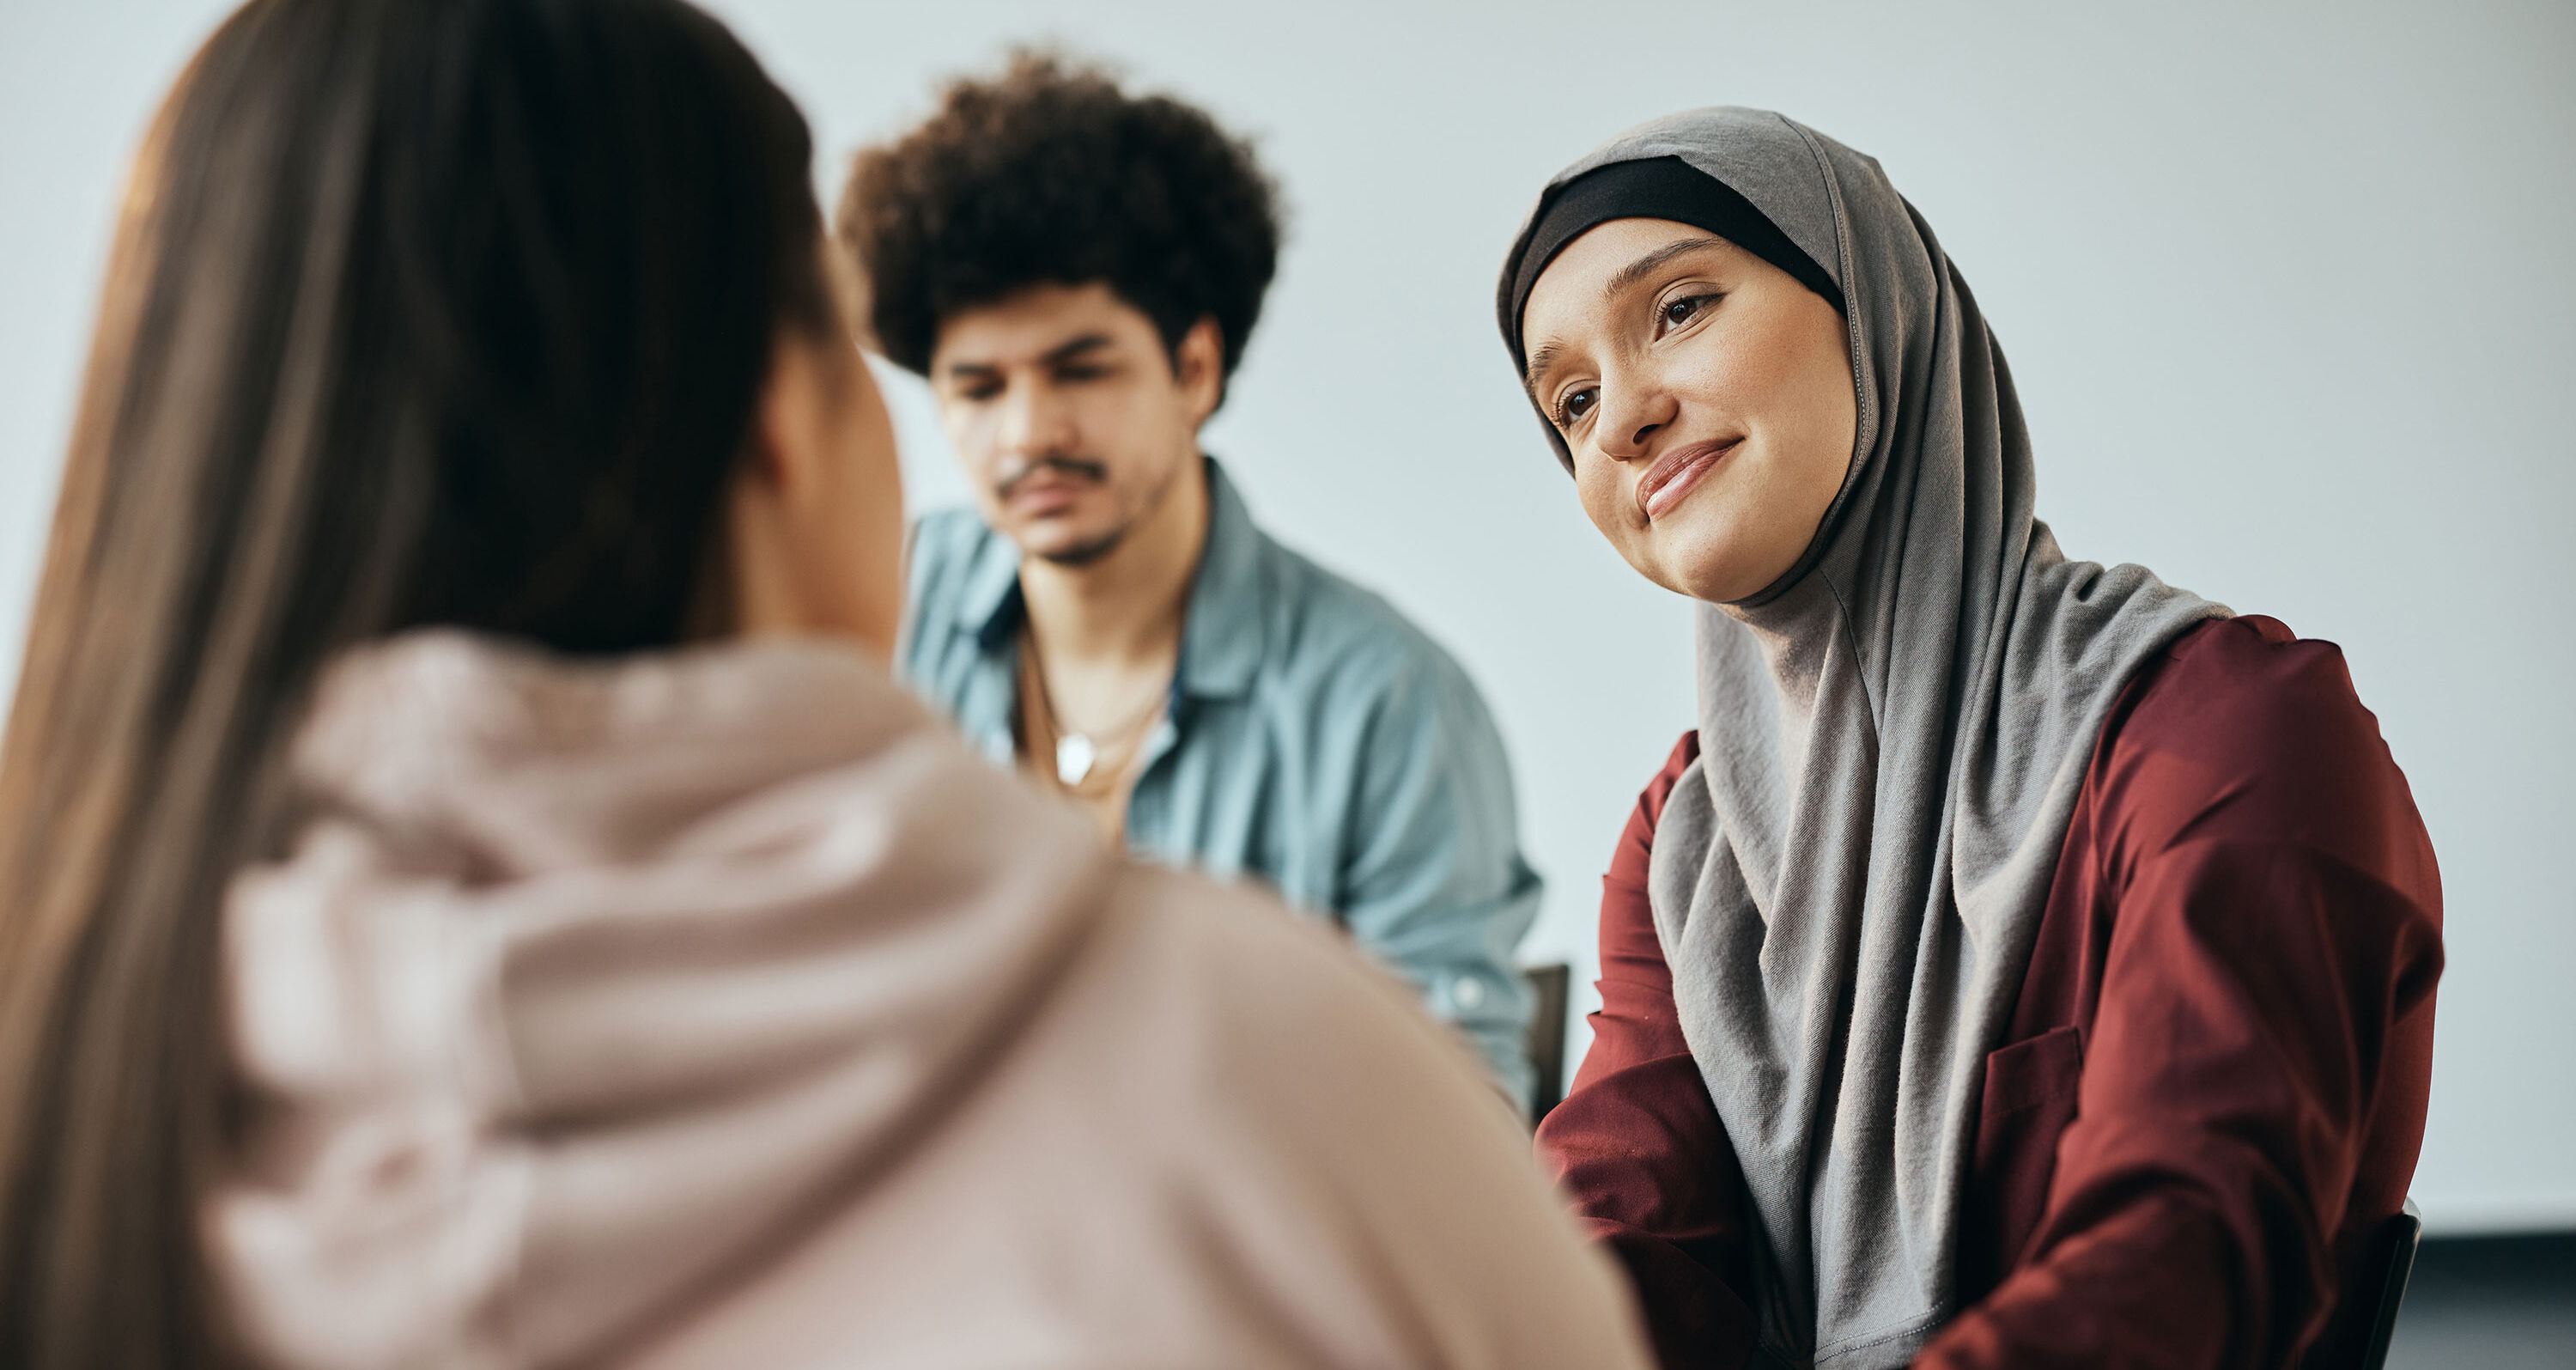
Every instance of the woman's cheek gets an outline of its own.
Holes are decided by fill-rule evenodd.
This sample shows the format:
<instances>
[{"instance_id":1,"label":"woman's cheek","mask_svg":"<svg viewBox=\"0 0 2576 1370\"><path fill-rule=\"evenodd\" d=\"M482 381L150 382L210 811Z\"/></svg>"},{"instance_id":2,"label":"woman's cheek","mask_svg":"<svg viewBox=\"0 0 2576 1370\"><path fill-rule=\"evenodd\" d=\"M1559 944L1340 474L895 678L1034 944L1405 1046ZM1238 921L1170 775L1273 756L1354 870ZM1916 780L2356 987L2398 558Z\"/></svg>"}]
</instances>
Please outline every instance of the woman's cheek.
<instances>
[{"instance_id":1,"label":"woman's cheek","mask_svg":"<svg viewBox=\"0 0 2576 1370\"><path fill-rule=\"evenodd\" d=\"M1624 546L1635 531L1630 525L1632 521L1619 517L1617 505L1620 493L1620 483L1616 464L1598 455L1578 456L1578 498L1587 516L1601 533L1615 545Z\"/></svg>"}]
</instances>

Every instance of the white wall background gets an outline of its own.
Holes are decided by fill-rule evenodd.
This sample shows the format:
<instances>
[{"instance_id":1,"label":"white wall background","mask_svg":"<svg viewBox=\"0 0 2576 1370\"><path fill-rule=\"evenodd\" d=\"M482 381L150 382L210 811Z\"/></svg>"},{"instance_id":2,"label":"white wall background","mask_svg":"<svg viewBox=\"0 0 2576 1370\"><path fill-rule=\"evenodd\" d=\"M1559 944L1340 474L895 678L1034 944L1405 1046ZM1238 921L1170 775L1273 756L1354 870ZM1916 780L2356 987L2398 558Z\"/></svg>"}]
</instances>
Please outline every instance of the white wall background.
<instances>
[{"instance_id":1,"label":"white wall background","mask_svg":"<svg viewBox=\"0 0 2576 1370\"><path fill-rule=\"evenodd\" d=\"M830 182L848 149L926 111L936 76L993 62L1005 41L1053 36L1205 104L1256 139L1294 207L1291 248L1232 401L1210 436L1274 532L1388 594L1452 648L1484 684L1517 760L1526 844L1553 886L1527 954L1588 964L1595 881L1637 789L1690 719L1684 606L1630 574L1584 523L1513 385L1490 323L1492 271L1544 176L1616 128L1675 108L1720 101L1777 107L1879 158L1961 262L2006 345L2036 435L2043 511L2076 556L2146 562L2172 581L2340 643L2414 785L2446 871L2449 946L2432 1117L2415 1190L2437 1231L2576 1225L2576 907L2566 860L2576 819L2576 613L2569 398L2576 394L2576 12L2564 3L2153 4L1383 3L850 4L827 0L718 0L814 118ZM0 0L0 684L12 679L123 162L167 80L226 6L217 0ZM897 386L917 501L960 497L918 388Z\"/></svg>"}]
</instances>

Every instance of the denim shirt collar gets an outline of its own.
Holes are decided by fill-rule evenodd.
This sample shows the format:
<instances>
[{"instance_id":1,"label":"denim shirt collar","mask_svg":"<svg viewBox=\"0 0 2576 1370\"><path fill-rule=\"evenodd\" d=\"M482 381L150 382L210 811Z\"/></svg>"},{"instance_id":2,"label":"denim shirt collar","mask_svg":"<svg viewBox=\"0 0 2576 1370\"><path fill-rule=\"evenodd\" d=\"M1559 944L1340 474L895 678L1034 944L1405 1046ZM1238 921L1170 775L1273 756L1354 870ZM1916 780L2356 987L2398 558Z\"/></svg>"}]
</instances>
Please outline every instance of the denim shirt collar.
<instances>
[{"instance_id":1,"label":"denim shirt collar","mask_svg":"<svg viewBox=\"0 0 2576 1370\"><path fill-rule=\"evenodd\" d=\"M1208 488L1209 523L1199 565L1194 574L1175 682L1176 694L1193 698L1233 698L1249 693L1266 646L1261 545L1263 538L1243 500L1214 457L1203 458ZM996 535L987 539L958 600L958 622L972 628L985 654L1000 652L1018 630L1026 612L1018 577L1022 557L1010 539Z\"/></svg>"}]
</instances>

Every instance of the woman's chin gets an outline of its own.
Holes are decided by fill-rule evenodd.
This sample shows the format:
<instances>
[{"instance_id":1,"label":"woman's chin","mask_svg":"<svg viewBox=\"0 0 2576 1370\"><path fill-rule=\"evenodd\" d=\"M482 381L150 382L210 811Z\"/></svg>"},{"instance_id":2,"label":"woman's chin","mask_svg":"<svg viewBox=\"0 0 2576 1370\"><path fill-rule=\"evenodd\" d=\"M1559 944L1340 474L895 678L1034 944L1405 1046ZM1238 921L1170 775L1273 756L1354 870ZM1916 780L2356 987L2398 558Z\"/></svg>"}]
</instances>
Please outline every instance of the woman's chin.
<instances>
[{"instance_id":1,"label":"woman's chin","mask_svg":"<svg viewBox=\"0 0 2576 1370\"><path fill-rule=\"evenodd\" d=\"M1813 526L1793 537L1785 530L1745 516L1745 507L1705 498L1704 494L1651 525L1632 562L1659 584L1692 598L1715 604L1731 604L1757 597L1790 570L1813 537Z\"/></svg>"},{"instance_id":2,"label":"woman's chin","mask_svg":"<svg viewBox=\"0 0 2576 1370\"><path fill-rule=\"evenodd\" d=\"M1760 582L1747 583L1750 578L1734 539L1726 536L1726 529L1708 526L1706 520L1675 521L1671 524L1658 523L1647 536L1643 557L1631 557L1632 564L1654 582L1687 597L1717 604L1747 597L1763 588Z\"/></svg>"}]
</instances>

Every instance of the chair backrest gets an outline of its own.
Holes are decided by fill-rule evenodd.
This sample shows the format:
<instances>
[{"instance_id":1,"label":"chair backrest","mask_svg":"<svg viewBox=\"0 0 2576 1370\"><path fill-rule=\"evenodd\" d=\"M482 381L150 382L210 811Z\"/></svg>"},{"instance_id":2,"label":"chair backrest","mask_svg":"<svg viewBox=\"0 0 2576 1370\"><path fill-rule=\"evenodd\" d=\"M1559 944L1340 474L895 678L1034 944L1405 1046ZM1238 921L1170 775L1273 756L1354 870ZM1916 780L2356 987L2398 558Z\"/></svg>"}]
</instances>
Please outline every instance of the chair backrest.
<instances>
[{"instance_id":1,"label":"chair backrest","mask_svg":"<svg viewBox=\"0 0 2576 1370\"><path fill-rule=\"evenodd\" d=\"M1530 1117L1533 1128L1562 1099L1565 1082L1565 1058L1570 967L1564 963L1524 967L1521 974L1533 992L1534 1004L1526 1030L1528 1053L1535 1075Z\"/></svg>"},{"instance_id":2,"label":"chair backrest","mask_svg":"<svg viewBox=\"0 0 2576 1370\"><path fill-rule=\"evenodd\" d=\"M2422 1224L2420 1211L2410 1197L2399 1214L2392 1216L2382 1225L2377 1241L2378 1252L2372 1268L2378 1272L2378 1302L2371 1321L2371 1329L2361 1362L2361 1370L2383 1370L2393 1335L2393 1331L2420 1244Z\"/></svg>"}]
</instances>

